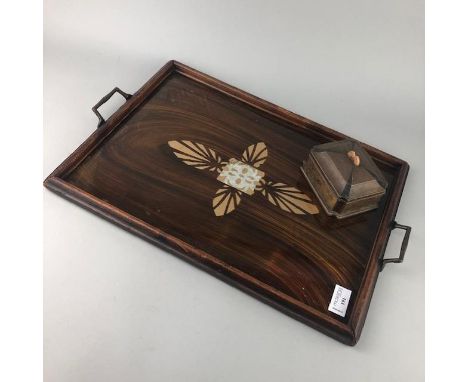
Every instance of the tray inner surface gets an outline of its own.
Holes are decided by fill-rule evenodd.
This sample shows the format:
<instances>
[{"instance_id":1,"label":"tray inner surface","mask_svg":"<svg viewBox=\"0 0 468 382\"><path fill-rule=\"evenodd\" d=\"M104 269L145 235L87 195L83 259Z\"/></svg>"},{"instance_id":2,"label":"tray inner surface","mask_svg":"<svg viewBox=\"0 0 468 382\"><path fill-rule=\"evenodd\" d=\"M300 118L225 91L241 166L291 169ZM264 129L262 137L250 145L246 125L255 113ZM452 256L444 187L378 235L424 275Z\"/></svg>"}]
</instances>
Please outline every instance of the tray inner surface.
<instances>
[{"instance_id":1,"label":"tray inner surface","mask_svg":"<svg viewBox=\"0 0 468 382\"><path fill-rule=\"evenodd\" d=\"M382 201L379 209L341 222L326 216L301 175L300 166L312 146L325 141L312 130L301 130L231 97L178 73L172 73L154 92L151 96L118 127L77 167L66 176L66 181L161 230L202 250L285 294L342 322L347 322L367 264L386 200ZM253 143L264 142L268 150L268 157L260 169L271 179L297 188L307 194L319 207L319 214L296 215L276 207L257 191L251 195L242 194L240 203L232 213L216 217L212 205L215 194L223 185L212 172L187 165L175 156L168 142L174 140L186 140L199 143L214 150L226 161L232 158L240 159L244 150ZM327 310L336 283L353 291L346 318L341 318ZM394 177L390 167L382 170L391 187Z\"/></svg>"}]
</instances>

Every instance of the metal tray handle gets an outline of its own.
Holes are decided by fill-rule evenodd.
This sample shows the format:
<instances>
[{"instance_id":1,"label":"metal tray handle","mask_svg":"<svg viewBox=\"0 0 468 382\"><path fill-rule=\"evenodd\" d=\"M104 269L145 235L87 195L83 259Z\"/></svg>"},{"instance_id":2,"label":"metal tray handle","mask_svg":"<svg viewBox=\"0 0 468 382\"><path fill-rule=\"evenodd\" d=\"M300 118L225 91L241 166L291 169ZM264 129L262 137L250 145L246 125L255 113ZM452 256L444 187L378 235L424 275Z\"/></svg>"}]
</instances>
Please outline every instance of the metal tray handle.
<instances>
[{"instance_id":1,"label":"metal tray handle","mask_svg":"<svg viewBox=\"0 0 468 382\"><path fill-rule=\"evenodd\" d=\"M106 121L105 120L99 112L98 109L101 106L111 98L116 92L122 95L126 100L130 99L133 95L123 92L120 88L116 87L112 90L99 101L91 110L95 113L99 120L97 127L98 128L102 126Z\"/></svg>"},{"instance_id":2,"label":"metal tray handle","mask_svg":"<svg viewBox=\"0 0 468 382\"><path fill-rule=\"evenodd\" d=\"M409 226L399 224L395 221L393 221L391 229L393 229L392 230L396 228L406 230L405 235L403 239L400 252L400 256L398 258L394 258L382 259L381 264L380 271L382 271L387 263L402 263L404 259L405 253L408 245L409 239L411 232L411 227Z\"/></svg>"}]
</instances>

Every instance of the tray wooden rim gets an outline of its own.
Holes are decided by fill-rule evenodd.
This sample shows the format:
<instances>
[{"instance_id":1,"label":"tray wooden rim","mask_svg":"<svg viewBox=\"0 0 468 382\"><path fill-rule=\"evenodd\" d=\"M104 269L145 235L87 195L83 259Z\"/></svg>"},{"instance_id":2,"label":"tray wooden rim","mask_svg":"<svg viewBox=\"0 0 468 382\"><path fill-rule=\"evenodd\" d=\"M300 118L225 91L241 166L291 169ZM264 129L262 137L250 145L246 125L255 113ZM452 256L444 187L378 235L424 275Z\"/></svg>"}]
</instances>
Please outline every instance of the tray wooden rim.
<instances>
[{"instance_id":1,"label":"tray wooden rim","mask_svg":"<svg viewBox=\"0 0 468 382\"><path fill-rule=\"evenodd\" d=\"M311 129L317 134L329 140L350 139L347 136L227 84L179 62L172 60L167 63L150 79L98 129L94 132L44 180L44 185L49 189L102 217L184 259L291 316L307 324L348 345L354 345L360 337L379 272L379 268L397 211L409 169L408 163L362 142L358 142L377 160L396 170L395 182L387 201L375 238L359 290L347 323L341 322L283 293L245 273L232 267L213 256L180 240L96 197L62 179L77 167L107 136L113 132L128 115L139 107L168 76L175 72L219 91L244 103L286 122L296 130L306 132Z\"/></svg>"}]
</instances>

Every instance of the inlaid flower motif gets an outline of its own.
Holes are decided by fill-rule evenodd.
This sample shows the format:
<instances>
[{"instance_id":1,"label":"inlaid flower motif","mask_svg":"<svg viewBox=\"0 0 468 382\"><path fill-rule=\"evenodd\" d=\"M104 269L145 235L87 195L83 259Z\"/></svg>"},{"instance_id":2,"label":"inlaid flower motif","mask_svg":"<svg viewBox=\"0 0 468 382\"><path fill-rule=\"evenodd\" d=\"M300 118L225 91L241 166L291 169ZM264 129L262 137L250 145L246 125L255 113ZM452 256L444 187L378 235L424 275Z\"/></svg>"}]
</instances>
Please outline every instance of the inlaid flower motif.
<instances>
[{"instance_id":1,"label":"inlaid flower motif","mask_svg":"<svg viewBox=\"0 0 468 382\"><path fill-rule=\"evenodd\" d=\"M255 191L259 191L269 202L285 211L297 214L318 214L318 209L308 196L294 187L282 183L278 183L265 178L266 174L258 168L266 161L268 154L267 146L262 142L251 145L244 151L240 160L233 158L225 162L214 150L207 148L202 144L185 140L180 141L169 141L168 145L173 149L174 154L186 164L202 170L215 171L219 173L217 180L225 184L216 191L213 199L212 206L216 216L222 216L232 212L240 204L242 194L252 195Z\"/></svg>"}]
</instances>

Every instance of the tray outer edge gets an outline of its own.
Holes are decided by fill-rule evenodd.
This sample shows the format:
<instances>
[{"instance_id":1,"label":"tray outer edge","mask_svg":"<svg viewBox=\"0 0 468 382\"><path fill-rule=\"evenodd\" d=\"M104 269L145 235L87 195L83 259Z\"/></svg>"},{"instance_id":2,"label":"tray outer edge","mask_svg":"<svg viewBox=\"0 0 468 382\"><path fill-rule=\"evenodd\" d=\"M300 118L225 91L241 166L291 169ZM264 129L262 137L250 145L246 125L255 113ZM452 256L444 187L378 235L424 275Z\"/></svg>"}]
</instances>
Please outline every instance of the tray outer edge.
<instances>
[{"instance_id":1,"label":"tray outer edge","mask_svg":"<svg viewBox=\"0 0 468 382\"><path fill-rule=\"evenodd\" d=\"M293 125L296 129L306 131L311 129L328 140L349 139L350 137L298 115L227 84L176 61L172 60L167 63L152 77L123 105L110 117L102 127L96 130L44 180L44 186L56 193L102 217L184 259L204 270L300 321L348 345L355 345L360 337L379 272L379 261L383 256L390 233L390 226L395 217L409 168L406 162L362 142L358 142L378 160L398 169L398 175L389 201L383 214L359 291L347 325L338 321L281 293L206 253L164 233L136 218L68 183L62 179L75 168L132 112L172 73L176 72L221 92Z\"/></svg>"}]
</instances>

